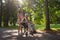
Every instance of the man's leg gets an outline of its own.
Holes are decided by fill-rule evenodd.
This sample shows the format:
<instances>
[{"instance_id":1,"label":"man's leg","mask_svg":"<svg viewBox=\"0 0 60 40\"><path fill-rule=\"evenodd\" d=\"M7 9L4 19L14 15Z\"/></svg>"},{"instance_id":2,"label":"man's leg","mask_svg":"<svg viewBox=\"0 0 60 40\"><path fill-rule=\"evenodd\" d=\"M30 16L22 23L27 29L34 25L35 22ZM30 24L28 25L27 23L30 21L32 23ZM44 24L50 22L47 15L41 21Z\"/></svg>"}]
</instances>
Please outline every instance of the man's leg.
<instances>
[{"instance_id":1,"label":"man's leg","mask_svg":"<svg viewBox=\"0 0 60 40\"><path fill-rule=\"evenodd\" d=\"M28 25L25 24L24 27L24 33L27 37L28 33Z\"/></svg>"}]
</instances>

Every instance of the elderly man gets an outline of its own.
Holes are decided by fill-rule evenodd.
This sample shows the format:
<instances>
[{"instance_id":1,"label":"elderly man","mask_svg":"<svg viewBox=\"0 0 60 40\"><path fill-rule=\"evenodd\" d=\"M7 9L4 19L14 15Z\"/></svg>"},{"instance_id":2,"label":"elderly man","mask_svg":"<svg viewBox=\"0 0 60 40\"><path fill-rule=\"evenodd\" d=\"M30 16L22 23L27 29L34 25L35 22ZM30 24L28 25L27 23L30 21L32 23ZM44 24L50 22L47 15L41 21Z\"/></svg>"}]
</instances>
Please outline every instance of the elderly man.
<instances>
[{"instance_id":1,"label":"elderly man","mask_svg":"<svg viewBox=\"0 0 60 40\"><path fill-rule=\"evenodd\" d=\"M28 36L27 35L28 31L28 14L25 13L25 14L22 20L21 25L23 25L24 31L24 35Z\"/></svg>"}]
</instances>

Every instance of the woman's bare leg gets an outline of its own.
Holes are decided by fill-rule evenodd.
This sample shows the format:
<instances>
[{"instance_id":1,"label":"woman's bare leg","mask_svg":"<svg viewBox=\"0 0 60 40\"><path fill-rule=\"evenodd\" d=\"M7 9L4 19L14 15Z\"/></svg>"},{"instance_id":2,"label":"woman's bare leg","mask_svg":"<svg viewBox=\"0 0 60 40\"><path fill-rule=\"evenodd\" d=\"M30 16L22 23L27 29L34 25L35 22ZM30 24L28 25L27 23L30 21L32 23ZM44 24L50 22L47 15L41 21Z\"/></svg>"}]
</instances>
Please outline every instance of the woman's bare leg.
<instances>
[{"instance_id":1,"label":"woman's bare leg","mask_svg":"<svg viewBox=\"0 0 60 40\"><path fill-rule=\"evenodd\" d=\"M18 34L22 34L22 25L19 25L18 30Z\"/></svg>"},{"instance_id":2,"label":"woman's bare leg","mask_svg":"<svg viewBox=\"0 0 60 40\"><path fill-rule=\"evenodd\" d=\"M18 26L18 36L20 33L20 26Z\"/></svg>"}]
</instances>

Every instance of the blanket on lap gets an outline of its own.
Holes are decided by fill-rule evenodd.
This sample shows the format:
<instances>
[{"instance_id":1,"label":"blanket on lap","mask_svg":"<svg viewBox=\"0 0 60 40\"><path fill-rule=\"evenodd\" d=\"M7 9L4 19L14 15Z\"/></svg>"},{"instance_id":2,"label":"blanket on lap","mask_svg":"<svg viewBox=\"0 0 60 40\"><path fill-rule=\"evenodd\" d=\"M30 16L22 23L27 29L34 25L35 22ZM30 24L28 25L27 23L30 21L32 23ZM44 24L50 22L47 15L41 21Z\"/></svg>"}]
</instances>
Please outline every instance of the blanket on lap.
<instances>
[{"instance_id":1,"label":"blanket on lap","mask_svg":"<svg viewBox=\"0 0 60 40\"><path fill-rule=\"evenodd\" d=\"M32 34L36 33L36 30L33 23L31 22L28 23L28 27L30 34L34 35Z\"/></svg>"}]
</instances>

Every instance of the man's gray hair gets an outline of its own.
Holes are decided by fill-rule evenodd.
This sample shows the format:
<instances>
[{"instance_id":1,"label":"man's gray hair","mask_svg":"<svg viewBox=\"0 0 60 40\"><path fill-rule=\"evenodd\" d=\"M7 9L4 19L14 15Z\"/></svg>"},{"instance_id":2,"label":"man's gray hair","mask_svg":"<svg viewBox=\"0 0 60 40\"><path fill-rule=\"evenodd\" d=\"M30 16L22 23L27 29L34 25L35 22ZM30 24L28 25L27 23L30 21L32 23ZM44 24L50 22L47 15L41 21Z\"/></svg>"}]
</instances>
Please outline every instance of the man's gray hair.
<instances>
[{"instance_id":1,"label":"man's gray hair","mask_svg":"<svg viewBox=\"0 0 60 40\"><path fill-rule=\"evenodd\" d=\"M28 16L28 13L25 13L25 16Z\"/></svg>"}]
</instances>

